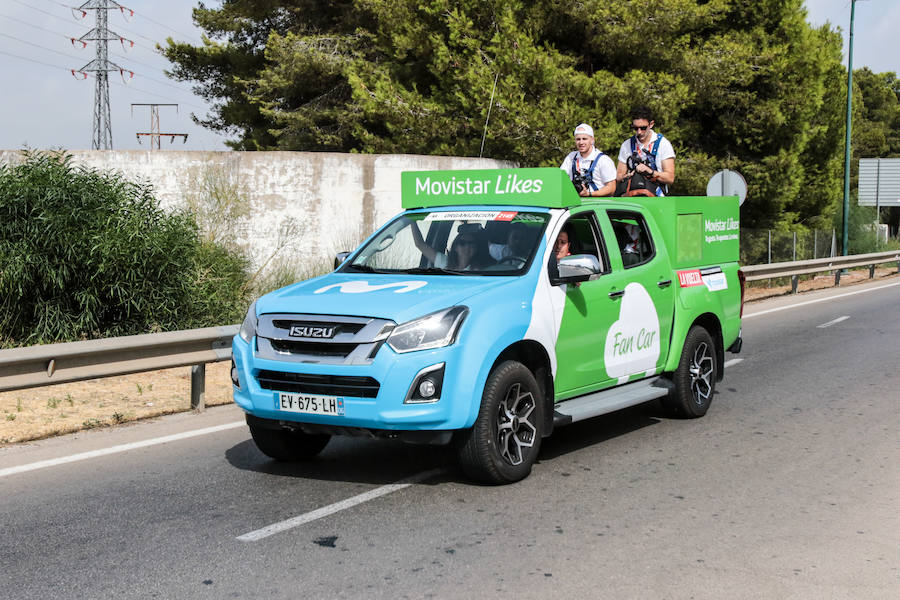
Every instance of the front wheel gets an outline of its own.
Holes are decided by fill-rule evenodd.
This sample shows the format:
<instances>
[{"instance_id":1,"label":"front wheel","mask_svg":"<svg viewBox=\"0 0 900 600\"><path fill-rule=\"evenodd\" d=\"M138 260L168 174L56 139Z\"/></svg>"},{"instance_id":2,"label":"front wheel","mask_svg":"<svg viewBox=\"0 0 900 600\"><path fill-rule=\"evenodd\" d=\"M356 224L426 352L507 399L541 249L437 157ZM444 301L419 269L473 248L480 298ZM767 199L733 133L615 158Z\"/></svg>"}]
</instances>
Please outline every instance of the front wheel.
<instances>
[{"instance_id":1,"label":"front wheel","mask_svg":"<svg viewBox=\"0 0 900 600\"><path fill-rule=\"evenodd\" d=\"M519 481L529 474L539 452L542 435L543 405L540 389L532 373L521 363L514 361L505 361L493 369L486 382L478 415L472 428L464 432L459 451L459 458L462 469L469 477L492 484L504 484Z\"/></svg>"},{"instance_id":2,"label":"front wheel","mask_svg":"<svg viewBox=\"0 0 900 600\"><path fill-rule=\"evenodd\" d=\"M675 388L664 401L665 406L669 412L677 416L688 418L702 417L708 410L713 397L718 370L715 348L712 338L705 328L693 325L686 337L679 364L672 377Z\"/></svg>"},{"instance_id":3,"label":"front wheel","mask_svg":"<svg viewBox=\"0 0 900 600\"><path fill-rule=\"evenodd\" d=\"M326 434L308 434L303 432L284 429L272 429L250 424L249 428L254 442L259 450L267 456L276 460L286 462L294 462L312 458L320 453L328 443L331 436Z\"/></svg>"}]
</instances>

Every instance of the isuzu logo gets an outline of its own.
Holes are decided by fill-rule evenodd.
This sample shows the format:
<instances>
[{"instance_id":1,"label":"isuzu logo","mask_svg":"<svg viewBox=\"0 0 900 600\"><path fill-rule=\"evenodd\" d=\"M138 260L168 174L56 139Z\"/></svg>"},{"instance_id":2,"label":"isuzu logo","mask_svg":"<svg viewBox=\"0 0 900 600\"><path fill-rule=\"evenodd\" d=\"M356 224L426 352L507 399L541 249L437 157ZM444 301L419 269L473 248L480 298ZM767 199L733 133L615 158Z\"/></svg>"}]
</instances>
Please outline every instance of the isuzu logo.
<instances>
[{"instance_id":1,"label":"isuzu logo","mask_svg":"<svg viewBox=\"0 0 900 600\"><path fill-rule=\"evenodd\" d=\"M289 336L293 337L320 338L329 339L334 336L337 328L334 326L321 326L299 325L291 325L289 332Z\"/></svg>"}]
</instances>

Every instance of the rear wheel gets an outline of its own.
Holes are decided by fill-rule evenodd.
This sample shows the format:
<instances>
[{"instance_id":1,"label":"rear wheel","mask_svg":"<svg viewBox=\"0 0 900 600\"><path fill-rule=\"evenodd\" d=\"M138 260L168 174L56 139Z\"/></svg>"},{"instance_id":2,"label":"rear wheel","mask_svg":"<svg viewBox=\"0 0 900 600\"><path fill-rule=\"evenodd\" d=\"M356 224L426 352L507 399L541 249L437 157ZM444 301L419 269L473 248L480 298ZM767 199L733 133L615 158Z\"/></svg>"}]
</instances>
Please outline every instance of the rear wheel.
<instances>
[{"instance_id":1,"label":"rear wheel","mask_svg":"<svg viewBox=\"0 0 900 600\"><path fill-rule=\"evenodd\" d=\"M263 454L278 461L293 462L312 458L320 453L328 443L331 436L326 434L308 434L303 432L284 429L271 429L250 424L249 428L255 444Z\"/></svg>"},{"instance_id":2,"label":"rear wheel","mask_svg":"<svg viewBox=\"0 0 900 600\"><path fill-rule=\"evenodd\" d=\"M528 368L516 361L505 361L493 369L486 383L478 416L472 428L464 432L459 451L459 458L462 469L469 476L480 481L496 484L505 484L521 480L529 474L539 452L542 435L543 407L539 386Z\"/></svg>"},{"instance_id":3,"label":"rear wheel","mask_svg":"<svg viewBox=\"0 0 900 600\"><path fill-rule=\"evenodd\" d=\"M674 389L664 401L667 410L676 416L688 418L696 418L705 415L712 401L718 370L715 348L712 338L705 328L694 325L688 332L677 369L673 374Z\"/></svg>"}]
</instances>

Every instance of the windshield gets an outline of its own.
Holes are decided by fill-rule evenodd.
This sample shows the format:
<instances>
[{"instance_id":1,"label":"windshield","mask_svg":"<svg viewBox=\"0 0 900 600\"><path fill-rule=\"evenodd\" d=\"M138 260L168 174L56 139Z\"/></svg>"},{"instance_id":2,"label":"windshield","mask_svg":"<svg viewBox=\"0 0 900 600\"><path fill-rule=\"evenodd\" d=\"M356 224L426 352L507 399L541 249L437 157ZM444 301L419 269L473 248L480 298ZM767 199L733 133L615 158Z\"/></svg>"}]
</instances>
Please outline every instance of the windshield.
<instances>
[{"instance_id":1,"label":"windshield","mask_svg":"<svg viewBox=\"0 0 900 600\"><path fill-rule=\"evenodd\" d=\"M401 216L387 225L363 247L353 260L345 264L340 270L347 272L415 273L493 275L515 275L525 272L537 250L550 214L540 212L469 210L465 211L440 211L409 213Z\"/></svg>"}]
</instances>

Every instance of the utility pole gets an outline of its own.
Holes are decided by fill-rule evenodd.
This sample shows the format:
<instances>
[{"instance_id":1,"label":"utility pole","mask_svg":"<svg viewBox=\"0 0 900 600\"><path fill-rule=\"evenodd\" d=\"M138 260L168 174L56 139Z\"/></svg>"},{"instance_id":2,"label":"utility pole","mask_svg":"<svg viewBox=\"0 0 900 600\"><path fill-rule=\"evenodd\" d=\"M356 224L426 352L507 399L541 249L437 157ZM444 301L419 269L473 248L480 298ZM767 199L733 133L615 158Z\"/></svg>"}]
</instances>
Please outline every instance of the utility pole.
<instances>
[{"instance_id":1,"label":"utility pole","mask_svg":"<svg viewBox=\"0 0 900 600\"><path fill-rule=\"evenodd\" d=\"M164 133L160 131L159 107L175 107L177 114L178 104L131 103L132 115L134 107L141 107L145 106L150 107L150 132L136 132L137 139L140 144L142 136L146 136L150 138L150 149L160 150L160 145L161 137L170 137L170 144L174 142L175 137L181 137L185 144L188 136L188 133Z\"/></svg>"},{"instance_id":2,"label":"utility pole","mask_svg":"<svg viewBox=\"0 0 900 600\"><path fill-rule=\"evenodd\" d=\"M78 8L84 16L88 10L96 11L96 26L77 40L82 42L91 41L96 42L96 58L78 70L85 75L89 72L95 73L95 99L93 111L93 124L92 149L112 149L112 137L108 74L111 71L118 71L123 77L126 72L133 76L132 72L108 61L108 44L109 40L134 43L108 30L108 11L113 10L127 11L133 15L133 11L112 0L87 0Z\"/></svg>"},{"instance_id":3,"label":"utility pole","mask_svg":"<svg viewBox=\"0 0 900 600\"><path fill-rule=\"evenodd\" d=\"M848 59L847 97L846 112L846 125L844 174L843 211L843 224L842 241L843 255L848 256L849 215L850 177L851 149L852 94L852 82L853 70L852 66L853 46L853 31L856 0L851 0L851 13L849 34Z\"/></svg>"}]
</instances>

